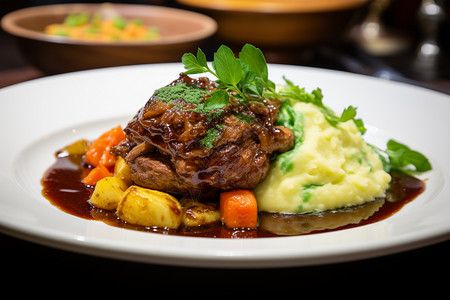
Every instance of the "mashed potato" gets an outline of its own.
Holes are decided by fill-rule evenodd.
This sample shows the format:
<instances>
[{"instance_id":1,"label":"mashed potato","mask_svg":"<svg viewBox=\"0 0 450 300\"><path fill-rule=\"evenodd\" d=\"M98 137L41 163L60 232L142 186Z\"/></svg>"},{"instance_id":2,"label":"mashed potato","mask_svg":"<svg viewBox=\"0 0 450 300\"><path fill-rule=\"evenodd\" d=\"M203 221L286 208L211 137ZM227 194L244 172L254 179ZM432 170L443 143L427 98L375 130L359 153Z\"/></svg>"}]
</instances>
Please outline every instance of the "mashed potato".
<instances>
[{"instance_id":1,"label":"mashed potato","mask_svg":"<svg viewBox=\"0 0 450 300\"><path fill-rule=\"evenodd\" d=\"M331 126L322 113L316 106L308 103L298 102L293 107L300 125L299 138L294 149L278 156L265 180L254 189L260 211L287 213L304 213L321 211L362 204L378 197L383 197L391 179L390 175L384 171L382 163L378 156L364 141L353 121L342 122L335 127Z\"/></svg>"}]
</instances>

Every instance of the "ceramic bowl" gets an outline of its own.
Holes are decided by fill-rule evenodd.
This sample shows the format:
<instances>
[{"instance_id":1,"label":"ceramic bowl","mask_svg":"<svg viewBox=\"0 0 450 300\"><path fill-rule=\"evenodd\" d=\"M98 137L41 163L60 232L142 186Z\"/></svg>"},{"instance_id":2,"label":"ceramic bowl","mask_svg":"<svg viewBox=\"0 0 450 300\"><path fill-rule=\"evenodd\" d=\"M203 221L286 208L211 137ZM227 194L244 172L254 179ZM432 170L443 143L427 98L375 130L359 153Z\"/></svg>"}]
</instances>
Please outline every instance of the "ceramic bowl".
<instances>
[{"instance_id":1,"label":"ceramic bowl","mask_svg":"<svg viewBox=\"0 0 450 300\"><path fill-rule=\"evenodd\" d=\"M183 53L196 51L210 37L217 31L217 24L211 17L195 12L168 7L149 5L114 4L113 8L118 14L127 19L139 18L146 24L157 26L160 30L161 38L155 41L141 42L110 42L82 41L70 39L65 37L53 36L43 33L45 27L50 24L61 23L69 13L87 12L92 13L97 12L102 8L101 4L63 4L59 5L38 6L21 9L5 15L2 19L2 28L7 32L17 37L20 48L32 64L45 73L51 74L105 67L152 63L179 62Z\"/></svg>"},{"instance_id":2,"label":"ceramic bowl","mask_svg":"<svg viewBox=\"0 0 450 300\"><path fill-rule=\"evenodd\" d=\"M242 44L248 42L265 48L295 47L314 44L339 39L349 24L356 11L366 4L368 0L243 0L177 0L180 4L213 17L218 23L217 37L224 43Z\"/></svg>"}]
</instances>

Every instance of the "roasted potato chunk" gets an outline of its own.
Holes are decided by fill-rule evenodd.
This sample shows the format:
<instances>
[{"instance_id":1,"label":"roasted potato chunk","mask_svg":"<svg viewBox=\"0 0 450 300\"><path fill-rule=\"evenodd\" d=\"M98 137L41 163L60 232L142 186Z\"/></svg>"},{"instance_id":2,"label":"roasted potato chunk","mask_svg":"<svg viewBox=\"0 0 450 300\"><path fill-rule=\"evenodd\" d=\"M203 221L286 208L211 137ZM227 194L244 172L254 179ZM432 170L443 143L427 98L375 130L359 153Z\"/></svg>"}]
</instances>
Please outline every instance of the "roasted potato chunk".
<instances>
[{"instance_id":1,"label":"roasted potato chunk","mask_svg":"<svg viewBox=\"0 0 450 300\"><path fill-rule=\"evenodd\" d=\"M119 178L123 181L129 186L133 183L131 177L131 173L130 168L123 158L121 157L117 157L117 158L114 169L114 176Z\"/></svg>"},{"instance_id":2,"label":"roasted potato chunk","mask_svg":"<svg viewBox=\"0 0 450 300\"><path fill-rule=\"evenodd\" d=\"M88 140L82 139L81 139L67 146L60 151L61 153L65 153L68 155L82 155L86 153L89 147L90 143Z\"/></svg>"},{"instance_id":3,"label":"roasted potato chunk","mask_svg":"<svg viewBox=\"0 0 450 300\"><path fill-rule=\"evenodd\" d=\"M213 203L204 203L193 200L189 198L184 198L181 203L183 208L183 215L182 222L184 226L191 227L202 226L217 222L221 220L221 215L219 207Z\"/></svg>"},{"instance_id":4,"label":"roasted potato chunk","mask_svg":"<svg viewBox=\"0 0 450 300\"><path fill-rule=\"evenodd\" d=\"M117 213L118 217L130 223L145 226L158 227L163 228L176 229L181 225L182 211L181 205L178 200L169 194L132 185L125 192L117 208Z\"/></svg>"},{"instance_id":5,"label":"roasted potato chunk","mask_svg":"<svg viewBox=\"0 0 450 300\"><path fill-rule=\"evenodd\" d=\"M93 193L90 199L91 204L97 207L108 210L112 210L116 209L118 204L122 198L123 194L127 190L128 186L124 181L117 177L105 177L97 182Z\"/></svg>"}]
</instances>

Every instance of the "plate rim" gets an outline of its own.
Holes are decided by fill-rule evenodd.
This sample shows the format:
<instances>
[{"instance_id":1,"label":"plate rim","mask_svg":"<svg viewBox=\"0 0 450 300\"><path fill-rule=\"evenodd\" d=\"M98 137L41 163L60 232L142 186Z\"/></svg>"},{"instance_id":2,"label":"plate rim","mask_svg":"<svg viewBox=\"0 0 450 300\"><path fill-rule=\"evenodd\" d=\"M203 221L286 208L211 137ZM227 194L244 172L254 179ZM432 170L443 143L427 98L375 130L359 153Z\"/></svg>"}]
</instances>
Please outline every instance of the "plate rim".
<instances>
[{"instance_id":1,"label":"plate rim","mask_svg":"<svg viewBox=\"0 0 450 300\"><path fill-rule=\"evenodd\" d=\"M403 240L390 241L390 246L384 243L375 243L370 246L377 246L373 249L364 249L363 245L353 251L352 258L348 255L351 251L347 247L343 247L335 256L324 253L309 257L310 261L306 261L306 257L298 257L292 256L270 261L264 261L263 257L258 256L254 257L239 256L235 255L231 258L226 256L206 257L201 258L193 256L189 257L172 254L147 256L143 255L133 258L127 257L126 253L117 249L112 250L108 255L113 258L163 264L227 268L272 267L283 267L294 264L296 266L314 265L326 263L340 262L389 254L429 245L450 239L450 225L433 234L423 232L421 237L412 238L408 236L402 236ZM79 241L75 242L68 239L62 241L52 237L39 235L37 232L23 228L11 226L0 219L0 232L8 235L57 248L94 255L99 255L95 250L102 249L101 244L91 242L87 244ZM120 72L126 70L131 71L142 68L160 68L169 65L179 67L180 63L171 63L167 64L159 64L108 68L62 74L32 80L34 85L46 80L52 81L63 76L70 77L74 75L79 76L94 76L106 71L113 71ZM284 65L269 64L269 67L282 68L290 68L306 70L314 70L320 73L323 72L349 76L362 77L359 75L338 71L307 67ZM446 95L437 91L409 85L402 83L384 81L388 84L407 86L409 88L424 90L434 93ZM24 82L0 90L0 98L3 90L8 91L25 87L31 82ZM379 80L366 76L370 80ZM276 239L286 239L283 237L276 237ZM191 238L189 237L176 237L180 238ZM206 265L201 264L203 261Z\"/></svg>"}]
</instances>

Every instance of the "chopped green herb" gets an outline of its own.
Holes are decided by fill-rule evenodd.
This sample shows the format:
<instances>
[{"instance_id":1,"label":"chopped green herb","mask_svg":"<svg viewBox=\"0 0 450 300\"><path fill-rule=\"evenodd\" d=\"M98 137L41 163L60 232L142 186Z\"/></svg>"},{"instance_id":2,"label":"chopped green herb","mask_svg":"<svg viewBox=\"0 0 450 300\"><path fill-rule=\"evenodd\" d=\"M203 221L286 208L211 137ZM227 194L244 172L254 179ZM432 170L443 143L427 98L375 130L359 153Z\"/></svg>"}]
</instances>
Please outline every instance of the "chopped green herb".
<instances>
[{"instance_id":1,"label":"chopped green herb","mask_svg":"<svg viewBox=\"0 0 450 300\"><path fill-rule=\"evenodd\" d=\"M207 130L204 137L200 140L200 144L204 146L204 147L208 149L212 149L214 147L214 143L221 137L220 131L223 127L223 125L215 125L217 126L211 128Z\"/></svg>"},{"instance_id":2,"label":"chopped green herb","mask_svg":"<svg viewBox=\"0 0 450 300\"><path fill-rule=\"evenodd\" d=\"M311 196L312 196L312 192L315 188L325 185L323 184L309 184L302 187L302 200L304 203L308 202Z\"/></svg>"},{"instance_id":3,"label":"chopped green herb","mask_svg":"<svg viewBox=\"0 0 450 300\"><path fill-rule=\"evenodd\" d=\"M201 112L201 113L206 114L207 120L208 121L212 121L212 120L220 117L223 113L223 109L217 109L217 110L205 112Z\"/></svg>"},{"instance_id":4,"label":"chopped green herb","mask_svg":"<svg viewBox=\"0 0 450 300\"><path fill-rule=\"evenodd\" d=\"M277 158L280 164L280 168L283 173L286 173L294 169L294 165L293 160L294 152L302 145L303 139L303 115L295 111L288 101L284 101L281 105L279 111L277 124L288 128L292 130L294 134L294 148L284 153L280 154Z\"/></svg>"},{"instance_id":5,"label":"chopped green herb","mask_svg":"<svg viewBox=\"0 0 450 300\"><path fill-rule=\"evenodd\" d=\"M176 100L183 99L186 103L199 104L204 102L204 96L208 95L208 91L204 89L199 88L196 86L189 86L183 82L175 84L177 85L166 86L158 89L154 92L154 96L158 97L159 101L165 102L167 103Z\"/></svg>"},{"instance_id":6,"label":"chopped green herb","mask_svg":"<svg viewBox=\"0 0 450 300\"><path fill-rule=\"evenodd\" d=\"M185 83L181 82L174 85L166 86L159 89L154 92L154 96L157 97L159 101L170 103L176 100L182 100L187 103L194 104L196 108L191 108L188 110L198 113L206 115L208 122L223 115L223 110L229 103L229 96L226 90L220 89L210 93L208 90L200 88L194 85L188 85ZM183 106L178 106L183 110Z\"/></svg>"},{"instance_id":7,"label":"chopped green herb","mask_svg":"<svg viewBox=\"0 0 450 300\"><path fill-rule=\"evenodd\" d=\"M191 109L198 113L208 114L209 119L216 117L222 114L222 109L229 104L229 94L224 90L217 90L211 93L205 89L202 89L194 85L190 86L182 82L175 85L162 87L154 92L154 96L156 96L159 101L169 103L173 101L182 99L184 101L188 103L195 104L197 108Z\"/></svg>"}]
</instances>

